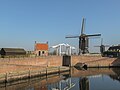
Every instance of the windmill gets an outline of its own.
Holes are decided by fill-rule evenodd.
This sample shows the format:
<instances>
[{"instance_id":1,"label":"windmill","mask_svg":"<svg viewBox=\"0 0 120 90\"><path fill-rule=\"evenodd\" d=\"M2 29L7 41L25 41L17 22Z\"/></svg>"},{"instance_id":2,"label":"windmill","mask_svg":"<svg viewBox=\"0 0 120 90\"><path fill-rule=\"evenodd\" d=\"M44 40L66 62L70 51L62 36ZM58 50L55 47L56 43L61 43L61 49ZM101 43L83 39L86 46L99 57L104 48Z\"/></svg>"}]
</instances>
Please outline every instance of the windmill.
<instances>
[{"instance_id":1,"label":"windmill","mask_svg":"<svg viewBox=\"0 0 120 90\"><path fill-rule=\"evenodd\" d=\"M78 36L66 36L66 38L79 38L79 56L81 53L84 54L89 53L88 46L89 48L89 37L97 36L101 36L101 34L96 34L88 35L84 33L85 25L84 26L85 19L83 17L82 23L81 34Z\"/></svg>"},{"instance_id":2,"label":"windmill","mask_svg":"<svg viewBox=\"0 0 120 90\"><path fill-rule=\"evenodd\" d=\"M105 47L111 47L108 45L104 45L103 42L103 38L101 38L101 45L99 46L94 46L96 47L100 47L100 52L102 55L104 51L105 53Z\"/></svg>"}]
</instances>

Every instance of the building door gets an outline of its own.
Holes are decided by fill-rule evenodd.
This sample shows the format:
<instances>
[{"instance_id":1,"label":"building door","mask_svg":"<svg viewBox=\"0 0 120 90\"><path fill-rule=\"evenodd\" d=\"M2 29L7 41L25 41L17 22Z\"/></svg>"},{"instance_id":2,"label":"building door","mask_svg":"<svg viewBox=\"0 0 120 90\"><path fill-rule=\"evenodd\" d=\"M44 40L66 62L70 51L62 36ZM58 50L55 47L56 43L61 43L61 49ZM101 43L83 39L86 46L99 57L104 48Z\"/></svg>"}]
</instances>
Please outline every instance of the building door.
<instances>
[{"instance_id":1,"label":"building door","mask_svg":"<svg viewBox=\"0 0 120 90\"><path fill-rule=\"evenodd\" d=\"M39 56L41 56L41 51L39 51Z\"/></svg>"}]
</instances>

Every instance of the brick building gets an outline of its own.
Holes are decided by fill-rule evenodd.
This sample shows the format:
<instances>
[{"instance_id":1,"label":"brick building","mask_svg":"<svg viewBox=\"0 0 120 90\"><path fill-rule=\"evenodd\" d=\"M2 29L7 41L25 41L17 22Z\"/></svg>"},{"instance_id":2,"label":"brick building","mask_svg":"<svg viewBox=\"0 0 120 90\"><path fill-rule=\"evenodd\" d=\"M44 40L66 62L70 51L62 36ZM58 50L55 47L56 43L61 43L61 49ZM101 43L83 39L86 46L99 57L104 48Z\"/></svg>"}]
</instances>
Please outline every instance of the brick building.
<instances>
[{"instance_id":1,"label":"brick building","mask_svg":"<svg viewBox=\"0 0 120 90\"><path fill-rule=\"evenodd\" d=\"M48 51L49 47L48 49L48 43L35 43L35 52L36 56L48 56Z\"/></svg>"}]
</instances>

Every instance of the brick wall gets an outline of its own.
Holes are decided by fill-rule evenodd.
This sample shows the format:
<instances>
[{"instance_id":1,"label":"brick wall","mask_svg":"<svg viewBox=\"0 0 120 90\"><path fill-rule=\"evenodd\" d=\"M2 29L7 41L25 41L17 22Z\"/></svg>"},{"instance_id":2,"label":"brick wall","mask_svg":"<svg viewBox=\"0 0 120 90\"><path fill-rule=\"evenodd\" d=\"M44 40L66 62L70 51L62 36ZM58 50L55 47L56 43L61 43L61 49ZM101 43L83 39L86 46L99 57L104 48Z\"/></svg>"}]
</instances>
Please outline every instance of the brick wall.
<instances>
[{"instance_id":1,"label":"brick wall","mask_svg":"<svg viewBox=\"0 0 120 90\"><path fill-rule=\"evenodd\" d=\"M0 63L1 65L5 64L9 64L24 65L30 65L45 66L62 66L62 61L63 57L61 56L46 56L48 57L44 57L28 58L10 58L10 59L8 58L0 59ZM97 56L71 56L71 60L72 64L73 67L76 63L81 62L79 63L84 63L90 66L95 66L96 64L96 66L100 65L101 66L116 65L120 65L120 60L116 58L112 58Z\"/></svg>"}]
</instances>

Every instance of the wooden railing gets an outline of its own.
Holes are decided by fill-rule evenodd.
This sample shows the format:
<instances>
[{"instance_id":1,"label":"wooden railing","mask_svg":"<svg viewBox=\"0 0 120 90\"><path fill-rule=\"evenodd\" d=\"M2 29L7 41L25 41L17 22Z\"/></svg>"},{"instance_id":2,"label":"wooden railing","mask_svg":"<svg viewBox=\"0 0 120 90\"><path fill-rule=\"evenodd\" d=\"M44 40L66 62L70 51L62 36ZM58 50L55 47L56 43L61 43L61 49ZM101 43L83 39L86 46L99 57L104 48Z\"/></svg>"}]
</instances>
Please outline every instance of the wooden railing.
<instances>
[{"instance_id":1,"label":"wooden railing","mask_svg":"<svg viewBox=\"0 0 120 90\"><path fill-rule=\"evenodd\" d=\"M59 73L65 72L70 70L70 68L66 67L48 67L50 68L46 68L42 70L30 70L30 69L26 71L12 72L7 73L3 74L0 74L0 83L6 83L14 81L23 80L21 79L26 79L36 77L40 76L39 77L45 76L47 78L48 75L61 74Z\"/></svg>"}]
</instances>

